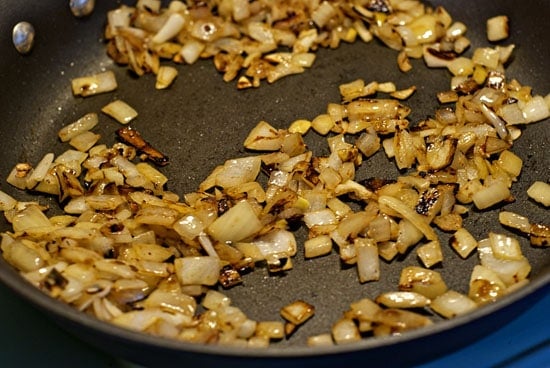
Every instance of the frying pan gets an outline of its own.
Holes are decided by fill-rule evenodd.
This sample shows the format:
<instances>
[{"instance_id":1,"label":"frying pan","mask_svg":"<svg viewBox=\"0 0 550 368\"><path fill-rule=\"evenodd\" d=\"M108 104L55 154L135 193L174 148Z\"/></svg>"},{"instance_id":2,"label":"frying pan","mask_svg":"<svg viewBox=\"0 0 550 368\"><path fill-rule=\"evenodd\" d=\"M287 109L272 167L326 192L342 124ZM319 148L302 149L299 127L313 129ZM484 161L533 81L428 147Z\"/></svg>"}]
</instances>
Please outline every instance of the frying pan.
<instances>
[{"instance_id":1,"label":"frying pan","mask_svg":"<svg viewBox=\"0 0 550 368\"><path fill-rule=\"evenodd\" d=\"M415 84L418 90L406 103L414 109L410 120L414 122L432 114L437 105L434 93L448 88L449 76L445 70L427 70L421 61L413 61L414 70L406 74L399 73L395 61L396 53L377 42L344 44L338 50L319 50L313 69L257 89L237 91L234 85L224 83L208 59L189 66L178 66L180 74L170 90L155 91L153 75L135 78L123 67L116 66L106 55L102 37L106 11L118 6L120 2L98 1L93 15L82 19L74 18L68 8L68 1L7 0L0 3L0 85L2 89L0 96L0 177L5 178L15 163L26 161L35 163L47 152L61 153L66 149L55 137L59 128L92 111L99 112L102 106L119 97L138 110L139 116L133 125L154 145L170 157L170 164L162 170L170 178L169 189L181 194L195 190L202 179L217 165L229 158L248 155L241 145L249 130L261 119L282 128L297 118L312 118L325 111L328 102L339 102L338 85L355 79L393 81L402 89ZM276 319L280 307L301 297L316 306L316 315L289 339L264 350L245 350L227 347L195 345L148 336L98 321L46 296L25 282L4 260L0 258L0 280L22 298L35 306L76 337L113 355L149 366L215 365L240 366L332 366L362 362L394 366L409 365L447 353L473 341L504 324L550 289L550 258L547 250L532 247L522 238L522 249L532 265L531 284L495 303L453 320L438 321L430 327L387 338L366 339L357 344L318 349L304 347L307 335L327 331L352 301L396 289L400 268L418 263L411 253L400 262L382 263L382 281L360 286L354 270L342 268L336 255L306 261L297 254L294 269L281 277L268 277L260 270L247 275L243 284L226 292L252 319ZM432 1L444 5L455 18L469 25L468 35L474 47L489 45L485 37L485 19L504 13L511 18L511 37L502 44L515 43L517 47L507 75L533 87L535 93L545 95L550 85L548 69L550 1L541 0L519 3L515 0L467 1ZM526 190L534 180L548 181L550 134L544 121L525 130L513 149L524 161L524 170L512 191L517 200L506 208L529 216L532 221L548 222L547 211L526 197ZM84 99L72 97L69 79L113 69L120 87L113 92ZM445 246L445 263L439 270L450 288L466 292L468 275L477 261L475 255L463 261ZM22 19L31 22L36 30L35 47L28 56L18 54L11 43L11 28ZM486 237L489 230L498 227L497 211L479 213L473 209L464 224L476 238ZM358 172L358 178L397 176L394 165L380 153ZM116 123L102 115L97 130L105 143L113 143ZM310 135L306 143L319 155L328 153L323 140ZM22 200L33 198L12 188L2 181L0 189ZM59 209L54 198L40 197L40 202L50 206L52 213ZM2 219L1 230L8 226Z\"/></svg>"}]
</instances>

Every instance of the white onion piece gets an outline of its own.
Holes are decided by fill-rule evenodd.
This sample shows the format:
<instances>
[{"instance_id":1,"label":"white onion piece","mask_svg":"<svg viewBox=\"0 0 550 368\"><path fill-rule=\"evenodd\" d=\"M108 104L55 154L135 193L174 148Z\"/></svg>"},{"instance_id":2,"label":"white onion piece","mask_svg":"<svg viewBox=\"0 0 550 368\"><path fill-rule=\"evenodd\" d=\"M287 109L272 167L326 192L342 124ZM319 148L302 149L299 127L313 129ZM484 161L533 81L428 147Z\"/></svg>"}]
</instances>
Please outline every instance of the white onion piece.
<instances>
[{"instance_id":1,"label":"white onion piece","mask_svg":"<svg viewBox=\"0 0 550 368\"><path fill-rule=\"evenodd\" d=\"M415 292L401 291L396 291L392 292L387 292L380 295L376 297L375 301L389 308L419 308L424 307L430 305L431 301L430 299L423 295Z\"/></svg>"},{"instance_id":2,"label":"white onion piece","mask_svg":"<svg viewBox=\"0 0 550 368\"><path fill-rule=\"evenodd\" d=\"M297 249L297 244L293 233L286 230L276 229L253 240L253 244L257 247L265 259L272 255L281 255L285 257L295 256Z\"/></svg>"},{"instance_id":3,"label":"white onion piece","mask_svg":"<svg viewBox=\"0 0 550 368\"><path fill-rule=\"evenodd\" d=\"M315 226L324 225L337 224L338 222L334 212L327 208L319 211L313 211L305 213L303 218L304 222L309 229Z\"/></svg>"},{"instance_id":4,"label":"white onion piece","mask_svg":"<svg viewBox=\"0 0 550 368\"><path fill-rule=\"evenodd\" d=\"M220 258L207 256L202 256L200 257L184 257L175 259L174 264L175 268L175 272L179 280L182 285L213 285L217 283L221 268Z\"/></svg>"},{"instance_id":5,"label":"white onion piece","mask_svg":"<svg viewBox=\"0 0 550 368\"><path fill-rule=\"evenodd\" d=\"M201 304L205 308L215 310L231 305L231 299L226 295L218 291L210 289L205 294Z\"/></svg>"},{"instance_id":6,"label":"white onion piece","mask_svg":"<svg viewBox=\"0 0 550 368\"><path fill-rule=\"evenodd\" d=\"M169 87L173 82L177 76L178 72L176 68L169 66L161 66L158 71L157 74L155 86L156 89L165 89ZM185 60L185 55L184 58Z\"/></svg>"},{"instance_id":7,"label":"white onion piece","mask_svg":"<svg viewBox=\"0 0 550 368\"><path fill-rule=\"evenodd\" d=\"M177 13L172 13L164 25L155 35L152 39L152 42L156 44L160 44L169 40L178 34L183 28L185 24L185 20L181 14Z\"/></svg>"},{"instance_id":8,"label":"white onion piece","mask_svg":"<svg viewBox=\"0 0 550 368\"><path fill-rule=\"evenodd\" d=\"M350 319L342 318L335 323L332 327L332 336L336 344L340 345L347 344L359 341L361 337L358 329L354 322Z\"/></svg>"},{"instance_id":9,"label":"white onion piece","mask_svg":"<svg viewBox=\"0 0 550 368\"><path fill-rule=\"evenodd\" d=\"M500 15L487 19L486 24L487 39L492 42L499 41L506 39L509 35L509 18L505 15Z\"/></svg>"},{"instance_id":10,"label":"white onion piece","mask_svg":"<svg viewBox=\"0 0 550 368\"><path fill-rule=\"evenodd\" d=\"M521 106L521 107L526 123L530 123L539 121L548 118L550 115L550 109L542 96L535 96Z\"/></svg>"},{"instance_id":11,"label":"white onion piece","mask_svg":"<svg viewBox=\"0 0 550 368\"><path fill-rule=\"evenodd\" d=\"M2 243L2 248L3 256L7 262L24 272L28 272L37 270L45 266L45 261L36 250L16 240L8 243Z\"/></svg>"},{"instance_id":12,"label":"white onion piece","mask_svg":"<svg viewBox=\"0 0 550 368\"><path fill-rule=\"evenodd\" d=\"M90 130L98 124L98 115L95 113L88 113L74 122L62 128L58 133L58 135L62 142L66 142L78 135L86 131Z\"/></svg>"},{"instance_id":13,"label":"white onion piece","mask_svg":"<svg viewBox=\"0 0 550 368\"><path fill-rule=\"evenodd\" d=\"M174 223L173 228L183 239L187 241L191 241L201 234L204 230L205 227L203 223L200 218L193 214L189 214L182 217Z\"/></svg>"},{"instance_id":14,"label":"white onion piece","mask_svg":"<svg viewBox=\"0 0 550 368\"><path fill-rule=\"evenodd\" d=\"M324 334L315 335L307 337L307 345L310 347L319 347L330 346L334 345L334 342L331 334L326 333Z\"/></svg>"},{"instance_id":15,"label":"white onion piece","mask_svg":"<svg viewBox=\"0 0 550 368\"><path fill-rule=\"evenodd\" d=\"M107 14L108 33L109 33L113 36L117 34L117 28L129 27L132 17L136 10L131 7L124 6L110 11Z\"/></svg>"},{"instance_id":16,"label":"white onion piece","mask_svg":"<svg viewBox=\"0 0 550 368\"><path fill-rule=\"evenodd\" d=\"M360 282L362 283L379 280L380 276L380 268L378 252L378 248L375 241L371 239L358 238L353 242L356 249L357 259L357 270Z\"/></svg>"},{"instance_id":17,"label":"white onion piece","mask_svg":"<svg viewBox=\"0 0 550 368\"><path fill-rule=\"evenodd\" d=\"M528 188L527 193L529 197L547 207L550 206L550 185L547 183L539 181L536 181Z\"/></svg>"},{"instance_id":18,"label":"white onion piece","mask_svg":"<svg viewBox=\"0 0 550 368\"><path fill-rule=\"evenodd\" d=\"M443 255L439 241L431 241L421 246L417 250L417 254L420 259L425 267L429 268L443 261Z\"/></svg>"},{"instance_id":19,"label":"white onion piece","mask_svg":"<svg viewBox=\"0 0 550 368\"><path fill-rule=\"evenodd\" d=\"M139 310L135 310L118 315L111 320L114 324L127 328L140 331L144 331L151 326L161 320L168 322L172 325L179 326L192 324L192 317L184 314L167 312L153 308L154 309Z\"/></svg>"},{"instance_id":20,"label":"white onion piece","mask_svg":"<svg viewBox=\"0 0 550 368\"><path fill-rule=\"evenodd\" d=\"M212 243L212 242L206 233L202 232L198 235L199 242L207 254L211 257L219 258L219 257Z\"/></svg>"},{"instance_id":21,"label":"white onion piece","mask_svg":"<svg viewBox=\"0 0 550 368\"><path fill-rule=\"evenodd\" d=\"M78 95L85 97L108 92L115 90L118 87L115 75L112 71L106 71L98 74L82 77L76 78L71 80L72 90L74 95Z\"/></svg>"},{"instance_id":22,"label":"white onion piece","mask_svg":"<svg viewBox=\"0 0 550 368\"><path fill-rule=\"evenodd\" d=\"M281 308L280 313L282 317L291 323L297 326L302 324L312 317L314 316L315 310L314 306L302 300L297 300Z\"/></svg>"},{"instance_id":23,"label":"white onion piece","mask_svg":"<svg viewBox=\"0 0 550 368\"><path fill-rule=\"evenodd\" d=\"M84 152L88 151L91 148L98 142L101 137L100 135L89 131L86 131L76 136L69 141L70 145L79 151Z\"/></svg>"},{"instance_id":24,"label":"white onion piece","mask_svg":"<svg viewBox=\"0 0 550 368\"><path fill-rule=\"evenodd\" d=\"M508 125L523 124L528 123L523 114L523 112L518 105L518 103L509 104L503 105L498 108L497 113L506 123Z\"/></svg>"},{"instance_id":25,"label":"white onion piece","mask_svg":"<svg viewBox=\"0 0 550 368\"><path fill-rule=\"evenodd\" d=\"M195 63L200 57L200 54L205 50L206 46L205 44L199 41L192 39L190 39L183 45L180 51L180 55L182 56L186 63L191 64Z\"/></svg>"},{"instance_id":26,"label":"white onion piece","mask_svg":"<svg viewBox=\"0 0 550 368\"><path fill-rule=\"evenodd\" d=\"M222 242L238 242L255 234L263 227L253 208L247 201L241 201L231 208L221 216L214 221L207 229L207 233L215 239Z\"/></svg>"},{"instance_id":27,"label":"white onion piece","mask_svg":"<svg viewBox=\"0 0 550 368\"><path fill-rule=\"evenodd\" d=\"M493 111L483 103L481 103L480 106L483 114L495 128L500 138L504 139L508 136L508 132L505 125L504 121Z\"/></svg>"},{"instance_id":28,"label":"white onion piece","mask_svg":"<svg viewBox=\"0 0 550 368\"><path fill-rule=\"evenodd\" d=\"M332 250L333 245L332 240L329 236L325 235L322 235L309 239L304 242L304 258L313 258L329 254Z\"/></svg>"},{"instance_id":29,"label":"white onion piece","mask_svg":"<svg viewBox=\"0 0 550 368\"><path fill-rule=\"evenodd\" d=\"M27 189L32 189L40 182L44 179L48 172L54 160L54 153L47 153L41 160L34 169L30 175L27 179L26 183Z\"/></svg>"},{"instance_id":30,"label":"white onion piece","mask_svg":"<svg viewBox=\"0 0 550 368\"><path fill-rule=\"evenodd\" d=\"M440 315L446 318L453 318L459 315L467 313L477 308L477 304L467 296L453 290L449 290L441 295L435 298L430 305L431 309Z\"/></svg>"},{"instance_id":31,"label":"white onion piece","mask_svg":"<svg viewBox=\"0 0 550 368\"><path fill-rule=\"evenodd\" d=\"M30 205L16 212L14 216L11 220L14 232L19 232L28 231L34 228L47 228L52 226L48 218L42 211L39 206L35 205Z\"/></svg>"},{"instance_id":32,"label":"white onion piece","mask_svg":"<svg viewBox=\"0 0 550 368\"><path fill-rule=\"evenodd\" d=\"M450 240L451 247L463 258L467 258L470 253L477 248L477 242L476 240L467 229L463 228L459 228L453 235Z\"/></svg>"},{"instance_id":33,"label":"white onion piece","mask_svg":"<svg viewBox=\"0 0 550 368\"><path fill-rule=\"evenodd\" d=\"M120 123L123 124L127 124L138 116L137 111L125 102L121 100L116 100L102 107L101 111L108 115L112 117Z\"/></svg>"},{"instance_id":34,"label":"white onion piece","mask_svg":"<svg viewBox=\"0 0 550 368\"><path fill-rule=\"evenodd\" d=\"M223 168L218 173L216 177L216 185L217 185L223 188L227 188L241 185L245 183L254 181L260 172L261 164L261 159L256 156L252 156L248 157L244 157L225 161Z\"/></svg>"},{"instance_id":35,"label":"white onion piece","mask_svg":"<svg viewBox=\"0 0 550 368\"><path fill-rule=\"evenodd\" d=\"M489 238L493 255L498 259L507 260L521 260L523 257L521 250L520 245L518 240L508 236L502 234L498 234L491 232L489 234Z\"/></svg>"},{"instance_id":36,"label":"white onion piece","mask_svg":"<svg viewBox=\"0 0 550 368\"><path fill-rule=\"evenodd\" d=\"M2 212L8 211L12 209L16 206L17 202L17 200L16 200L8 194L0 190L0 211L4 211Z\"/></svg>"},{"instance_id":37,"label":"white onion piece","mask_svg":"<svg viewBox=\"0 0 550 368\"><path fill-rule=\"evenodd\" d=\"M399 283L399 290L416 292L425 296L431 300L447 291L447 287L439 272L416 266L410 266L404 268L401 272Z\"/></svg>"},{"instance_id":38,"label":"white onion piece","mask_svg":"<svg viewBox=\"0 0 550 368\"><path fill-rule=\"evenodd\" d=\"M417 229L421 231L428 240L438 240L438 236L428 223L425 217L419 214L400 200L396 198L388 196L380 196L378 200L381 206L385 206L398 213L404 218L411 222Z\"/></svg>"},{"instance_id":39,"label":"white onion piece","mask_svg":"<svg viewBox=\"0 0 550 368\"><path fill-rule=\"evenodd\" d=\"M475 193L472 198L474 203L478 209L485 209L490 207L501 202L510 198L511 194L509 189L506 184L500 181L496 181L489 186L483 188Z\"/></svg>"},{"instance_id":40,"label":"white onion piece","mask_svg":"<svg viewBox=\"0 0 550 368\"><path fill-rule=\"evenodd\" d=\"M516 260L508 260L496 258L489 239L485 239L478 243L478 251L481 264L496 273L503 282L507 285L511 285L527 278L531 270L531 267L527 259L523 256Z\"/></svg>"},{"instance_id":41,"label":"white onion piece","mask_svg":"<svg viewBox=\"0 0 550 368\"><path fill-rule=\"evenodd\" d=\"M282 142L282 138L277 129L273 127L268 123L264 121L260 121L251 131L245 140L244 145L246 148L254 150L271 151L278 150L281 146Z\"/></svg>"}]
</instances>

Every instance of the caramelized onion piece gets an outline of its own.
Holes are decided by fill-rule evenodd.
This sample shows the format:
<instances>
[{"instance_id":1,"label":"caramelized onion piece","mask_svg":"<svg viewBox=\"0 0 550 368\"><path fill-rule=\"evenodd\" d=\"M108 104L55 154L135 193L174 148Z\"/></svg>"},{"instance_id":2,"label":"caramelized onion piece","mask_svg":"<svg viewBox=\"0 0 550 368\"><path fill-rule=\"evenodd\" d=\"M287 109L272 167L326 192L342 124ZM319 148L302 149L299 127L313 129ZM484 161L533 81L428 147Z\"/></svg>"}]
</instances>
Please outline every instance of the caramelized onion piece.
<instances>
[{"instance_id":1,"label":"caramelized onion piece","mask_svg":"<svg viewBox=\"0 0 550 368\"><path fill-rule=\"evenodd\" d=\"M122 141L131 145L146 155L147 159L160 166L164 166L168 164L170 159L166 156L156 149L143 139L140 133L134 129L130 127L119 128L116 132L118 137Z\"/></svg>"}]
</instances>

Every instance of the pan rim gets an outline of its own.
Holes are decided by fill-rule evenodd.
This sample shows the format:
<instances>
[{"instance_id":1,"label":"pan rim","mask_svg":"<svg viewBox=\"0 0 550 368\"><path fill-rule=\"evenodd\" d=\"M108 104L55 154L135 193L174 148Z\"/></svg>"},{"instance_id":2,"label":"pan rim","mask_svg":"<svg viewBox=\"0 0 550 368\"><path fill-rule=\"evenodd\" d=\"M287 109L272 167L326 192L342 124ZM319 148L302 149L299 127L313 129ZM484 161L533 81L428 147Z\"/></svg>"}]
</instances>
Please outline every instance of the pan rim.
<instances>
[{"instance_id":1,"label":"pan rim","mask_svg":"<svg viewBox=\"0 0 550 368\"><path fill-rule=\"evenodd\" d=\"M265 349L257 349L216 345L199 344L159 337L120 327L108 322L102 321L49 296L31 284L22 277L2 259L0 259L0 281L17 295L39 308L40 312L46 313L59 325L63 327L68 323L82 326L96 333L105 334L120 341L126 341L160 349L183 353L206 354L221 357L260 359L297 358L318 358L323 356L336 355L357 352L375 351L385 347L396 346L437 335L475 322L509 308L526 298L537 294L546 288L550 287L550 268L546 267L543 271L526 286L517 290L493 303L486 305L466 314L450 319L439 321L430 326L410 331L401 335L382 337L369 337L352 344L337 345L325 347L287 346L279 348L276 343Z\"/></svg>"}]
</instances>

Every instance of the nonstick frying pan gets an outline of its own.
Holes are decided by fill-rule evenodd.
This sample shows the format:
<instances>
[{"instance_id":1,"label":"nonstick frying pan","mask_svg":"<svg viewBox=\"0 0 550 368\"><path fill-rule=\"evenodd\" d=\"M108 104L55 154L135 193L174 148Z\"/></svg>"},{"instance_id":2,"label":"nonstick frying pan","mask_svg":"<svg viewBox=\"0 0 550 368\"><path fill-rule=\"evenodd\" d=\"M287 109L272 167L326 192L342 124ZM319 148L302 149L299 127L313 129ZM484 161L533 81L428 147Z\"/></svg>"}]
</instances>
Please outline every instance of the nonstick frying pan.
<instances>
[{"instance_id":1,"label":"nonstick frying pan","mask_svg":"<svg viewBox=\"0 0 550 368\"><path fill-rule=\"evenodd\" d=\"M195 190L202 179L217 165L229 158L247 155L241 144L249 131L261 119L282 128L297 118L311 118L325 111L327 103L339 101L337 85L356 79L394 81L401 89L413 84L419 89L406 103L414 109L410 121L419 121L432 113L437 106L435 92L448 89L449 75L445 70L427 70L421 61L413 61L414 70L406 74L399 73L395 60L396 53L377 42L344 44L338 50L319 50L313 69L253 90L237 91L234 85L224 83L210 60L179 68L179 78L170 90L156 91L152 75L135 78L123 67L114 65L106 55L102 35L106 11L118 6L118 2L98 1L92 15L82 19L73 18L66 1L7 0L0 3L0 85L2 89L0 96L0 177L5 178L16 162L36 162L47 152L61 153L66 148L59 143L56 135L59 128L117 98L123 99L139 111L139 116L133 125L152 143L168 155L171 162L163 171L170 178L169 189L181 194ZM270 319L277 317L280 307L298 298L305 298L317 307L317 314L291 338L265 350L246 350L216 346L189 345L132 332L98 321L46 296L24 281L4 260L0 259L0 280L77 337L113 355L151 366L215 365L240 366L334 366L359 362L392 366L407 365L447 353L482 336L504 324L548 290L550 282L550 258L547 250L530 246L524 238L521 247L533 266L530 284L497 302L462 317L447 321L438 321L431 327L389 338L367 339L358 344L319 349L305 348L305 339L310 334L328 331L332 323L352 301L388 290L395 290L400 268L418 262L412 254L401 262L382 265L382 281L361 286L356 280L355 270L342 268L336 255L310 261L297 257L294 269L283 277L268 277L260 271L247 275L244 285L229 290L230 297L253 318ZM507 74L532 87L536 93L544 95L550 85L548 69L550 3L544 0L518 2L514 0L470 1L433 1L444 5L455 18L469 25L468 35L474 47L489 45L485 35L485 19L505 13L511 20L511 37L501 44L515 43L517 47ZM524 161L524 170L512 191L517 200L508 206L510 210L525 214L534 222L548 222L547 210L527 198L526 190L534 180L548 181L550 137L546 121L527 128L513 148ZM84 99L72 97L69 79L109 69L115 72L120 87L114 92ZM445 249L446 262L439 271L453 288L464 291L476 256L461 261L450 249ZM35 47L29 55L18 55L11 42L11 28L22 19L32 23L36 30ZM482 213L472 211L465 224L477 238L485 237L489 230L498 226L497 211ZM378 153L359 176L396 177L395 165ZM104 142L113 142L116 124L102 115L99 130ZM322 139L308 138L307 144L320 154L327 151ZM0 189L22 200L32 198L2 182ZM55 199L40 197L41 202L58 209Z\"/></svg>"}]
</instances>

